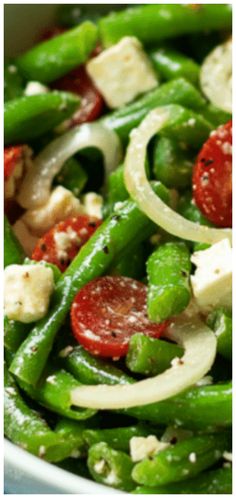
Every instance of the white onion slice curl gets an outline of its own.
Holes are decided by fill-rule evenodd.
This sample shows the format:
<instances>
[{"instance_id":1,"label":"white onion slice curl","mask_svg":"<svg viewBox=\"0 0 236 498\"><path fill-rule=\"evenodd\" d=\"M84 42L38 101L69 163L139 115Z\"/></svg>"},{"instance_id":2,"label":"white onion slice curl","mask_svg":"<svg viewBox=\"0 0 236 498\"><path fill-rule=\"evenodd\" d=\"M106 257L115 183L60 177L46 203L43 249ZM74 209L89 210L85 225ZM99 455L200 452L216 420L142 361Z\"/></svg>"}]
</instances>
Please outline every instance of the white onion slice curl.
<instances>
[{"instance_id":1,"label":"white onion slice curl","mask_svg":"<svg viewBox=\"0 0 236 498\"><path fill-rule=\"evenodd\" d=\"M133 384L108 386L108 385L85 386L74 389L71 393L71 401L72 405L97 409L122 409L145 405L166 399L175 395L199 381L209 370L214 362L216 351L216 339L215 335L200 319L197 315L193 316L184 314L175 320L174 325L170 326L166 332L165 336L175 341L185 348L185 352L180 362L177 358L176 363L170 368L163 373L151 378L140 381Z\"/></svg>"},{"instance_id":2,"label":"white onion slice curl","mask_svg":"<svg viewBox=\"0 0 236 498\"><path fill-rule=\"evenodd\" d=\"M150 112L138 128L132 131L130 141L125 160L125 185L131 196L135 200L139 207L146 215L167 232L184 239L212 244L217 242L226 238L231 242L232 238L232 229L218 229L200 225L192 222L186 219L166 205L153 191L146 176L145 167L145 162L146 148L152 136L165 127L170 117L168 108L162 108L157 108Z\"/></svg>"},{"instance_id":3,"label":"white onion slice curl","mask_svg":"<svg viewBox=\"0 0 236 498\"><path fill-rule=\"evenodd\" d=\"M21 187L18 197L18 201L21 206L27 209L33 209L43 205L47 202L49 197L53 180L60 170L66 160L82 149L89 147L96 147L103 153L106 175L110 172L118 165L121 158L121 145L118 137L113 131L108 129L104 124L98 123L90 123L75 127L62 136L52 141L38 156L35 160L34 165L26 175Z\"/></svg>"}]
</instances>

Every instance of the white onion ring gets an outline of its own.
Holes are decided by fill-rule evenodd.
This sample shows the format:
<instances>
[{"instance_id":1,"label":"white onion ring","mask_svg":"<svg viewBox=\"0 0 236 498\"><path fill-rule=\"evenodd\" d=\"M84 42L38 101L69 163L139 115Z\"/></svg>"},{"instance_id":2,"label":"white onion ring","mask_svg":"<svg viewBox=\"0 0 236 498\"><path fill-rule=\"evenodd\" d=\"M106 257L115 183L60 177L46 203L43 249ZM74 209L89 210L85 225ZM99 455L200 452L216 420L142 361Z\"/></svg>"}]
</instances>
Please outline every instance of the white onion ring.
<instances>
[{"instance_id":1,"label":"white onion ring","mask_svg":"<svg viewBox=\"0 0 236 498\"><path fill-rule=\"evenodd\" d=\"M210 369L215 359L217 342L215 335L200 319L197 315L192 316L185 313L177 318L172 326L166 331L165 336L175 341L185 348L185 352L180 362L176 360L176 364L161 374L132 384L108 386L108 385L85 386L74 389L71 393L71 405L97 409L122 409L145 405L166 399L175 395L199 381Z\"/></svg>"},{"instance_id":2,"label":"white onion ring","mask_svg":"<svg viewBox=\"0 0 236 498\"><path fill-rule=\"evenodd\" d=\"M88 147L96 147L103 153L106 173L107 174L113 170L118 165L121 158L121 145L118 137L113 131L108 129L104 124L98 123L90 123L75 127L62 136L57 138L46 147L37 157L32 168L27 173L22 184L17 200L21 206L27 209L34 209L45 204L48 200L53 179L60 170L66 160L82 149Z\"/></svg>"},{"instance_id":3,"label":"white onion ring","mask_svg":"<svg viewBox=\"0 0 236 498\"><path fill-rule=\"evenodd\" d=\"M192 222L186 219L166 205L153 191L147 179L145 169L145 162L146 148L152 136L165 127L170 117L170 112L167 107L160 108L155 109L149 113L138 128L132 131L130 141L125 160L125 169L124 173L125 179L125 185L131 196L135 200L139 207L146 215L167 232L183 239L212 244L224 239L228 238L231 244L232 238L232 229L218 229L200 225Z\"/></svg>"}]
</instances>

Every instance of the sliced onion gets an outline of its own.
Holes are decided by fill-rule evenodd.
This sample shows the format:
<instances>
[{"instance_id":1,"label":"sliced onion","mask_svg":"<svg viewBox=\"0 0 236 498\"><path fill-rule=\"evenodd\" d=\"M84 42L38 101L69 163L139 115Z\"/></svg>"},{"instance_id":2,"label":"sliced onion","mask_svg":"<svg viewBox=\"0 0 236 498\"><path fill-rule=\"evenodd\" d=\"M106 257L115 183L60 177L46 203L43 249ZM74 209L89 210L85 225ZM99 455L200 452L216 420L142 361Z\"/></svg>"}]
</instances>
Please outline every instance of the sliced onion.
<instances>
[{"instance_id":1,"label":"sliced onion","mask_svg":"<svg viewBox=\"0 0 236 498\"><path fill-rule=\"evenodd\" d=\"M218 46L211 51L203 62L200 73L200 83L202 91L211 102L223 110L230 113L232 112L232 40L230 40Z\"/></svg>"},{"instance_id":2,"label":"sliced onion","mask_svg":"<svg viewBox=\"0 0 236 498\"><path fill-rule=\"evenodd\" d=\"M151 219L158 225L168 232L183 239L212 244L227 238L232 241L232 229L216 229L194 223L184 218L165 204L153 191L147 179L145 169L145 162L146 148L152 136L164 128L170 118L170 111L167 106L162 108L157 108L150 112L137 129L133 130L125 159L125 181L126 187L132 197L137 203L140 209Z\"/></svg>"},{"instance_id":3,"label":"sliced onion","mask_svg":"<svg viewBox=\"0 0 236 498\"><path fill-rule=\"evenodd\" d=\"M82 149L88 147L95 147L103 152L106 174L112 171L119 163L121 156L121 147L119 139L115 133L107 128L104 124L98 123L90 123L75 127L62 136L57 138L46 147L37 157L33 166L26 175L21 187L18 197L18 201L21 206L28 209L33 209L46 203L49 197L53 179L58 173L66 160Z\"/></svg>"},{"instance_id":4,"label":"sliced onion","mask_svg":"<svg viewBox=\"0 0 236 498\"><path fill-rule=\"evenodd\" d=\"M210 369L214 361L216 353L216 339L215 335L200 319L197 315L194 316L183 314L179 316L166 332L165 336L175 341L185 349L185 353L181 359L177 358L173 365L163 373L154 377L137 382L133 384L109 386L107 385L85 386L74 389L71 393L71 403L76 406L93 408L98 409L119 409L128 408L145 405L166 399L175 395L194 384L204 376Z\"/></svg>"}]
</instances>

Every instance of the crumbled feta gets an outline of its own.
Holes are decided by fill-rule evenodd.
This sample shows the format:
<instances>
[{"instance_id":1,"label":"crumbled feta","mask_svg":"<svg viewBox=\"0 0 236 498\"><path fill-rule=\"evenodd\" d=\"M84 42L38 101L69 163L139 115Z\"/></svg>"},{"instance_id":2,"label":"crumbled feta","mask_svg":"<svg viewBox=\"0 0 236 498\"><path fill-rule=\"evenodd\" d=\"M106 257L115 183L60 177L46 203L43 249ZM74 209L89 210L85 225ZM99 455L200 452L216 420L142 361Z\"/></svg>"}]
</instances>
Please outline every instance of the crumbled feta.
<instances>
[{"instance_id":1,"label":"crumbled feta","mask_svg":"<svg viewBox=\"0 0 236 498\"><path fill-rule=\"evenodd\" d=\"M113 469L108 473L108 474L104 480L105 483L112 486L113 485L117 485L119 483L119 479L118 479L117 475Z\"/></svg>"},{"instance_id":2,"label":"crumbled feta","mask_svg":"<svg viewBox=\"0 0 236 498\"><path fill-rule=\"evenodd\" d=\"M191 283L194 296L199 307L203 312L207 312L218 305L229 307L232 307L232 249L228 240L229 239L225 239L202 251L197 251L192 255L191 260L196 266L195 274L191 276Z\"/></svg>"},{"instance_id":3,"label":"crumbled feta","mask_svg":"<svg viewBox=\"0 0 236 498\"><path fill-rule=\"evenodd\" d=\"M48 309L50 297L53 291L54 285L53 271L49 268L41 265L33 264L35 265L10 265L4 269L5 291L4 301L5 313L8 318L14 320L26 323L34 322L42 318L46 315Z\"/></svg>"},{"instance_id":4,"label":"crumbled feta","mask_svg":"<svg viewBox=\"0 0 236 498\"><path fill-rule=\"evenodd\" d=\"M39 452L38 454L40 458L43 458L45 456L46 452L46 447L42 445L39 447Z\"/></svg>"},{"instance_id":5,"label":"crumbled feta","mask_svg":"<svg viewBox=\"0 0 236 498\"><path fill-rule=\"evenodd\" d=\"M139 40L134 37L124 37L116 44L100 53L97 57L92 58L87 64L87 70L95 85L103 96L108 106L112 108L117 108L134 100L138 95L148 91L157 86L157 78L150 62Z\"/></svg>"},{"instance_id":6,"label":"crumbled feta","mask_svg":"<svg viewBox=\"0 0 236 498\"><path fill-rule=\"evenodd\" d=\"M54 237L54 239L56 247L57 255L59 259L65 259L65 261L68 257L68 250L75 244L79 246L81 244L81 240L76 231L74 231L71 227L67 227L66 231L59 232L55 232Z\"/></svg>"},{"instance_id":7,"label":"crumbled feta","mask_svg":"<svg viewBox=\"0 0 236 498\"><path fill-rule=\"evenodd\" d=\"M200 386L211 385L213 382L213 377L209 375L207 376L205 376L200 379L196 382L196 386Z\"/></svg>"},{"instance_id":8,"label":"crumbled feta","mask_svg":"<svg viewBox=\"0 0 236 498\"><path fill-rule=\"evenodd\" d=\"M83 198L83 206L86 214L90 216L94 216L100 219L102 219L102 212L103 200L102 196L93 192L88 192L90 193L85 194Z\"/></svg>"},{"instance_id":9,"label":"crumbled feta","mask_svg":"<svg viewBox=\"0 0 236 498\"><path fill-rule=\"evenodd\" d=\"M18 219L14 225L13 226L13 231L21 245L24 250L25 254L30 257L31 257L33 251L38 241L38 237L32 234L26 225L22 220L23 219Z\"/></svg>"},{"instance_id":10,"label":"crumbled feta","mask_svg":"<svg viewBox=\"0 0 236 498\"><path fill-rule=\"evenodd\" d=\"M40 236L60 221L64 220L69 217L84 213L84 210L79 200L67 189L61 186L58 186L53 190L47 203L41 207L33 210L28 210L21 218L32 232Z\"/></svg>"},{"instance_id":11,"label":"crumbled feta","mask_svg":"<svg viewBox=\"0 0 236 498\"><path fill-rule=\"evenodd\" d=\"M232 453L227 451L224 451L223 454L223 458L228 461L231 462L232 462Z\"/></svg>"},{"instance_id":12,"label":"crumbled feta","mask_svg":"<svg viewBox=\"0 0 236 498\"><path fill-rule=\"evenodd\" d=\"M193 436L193 432L189 430L180 428L178 427L168 426L164 432L161 438L161 441L167 443L173 444L187 439Z\"/></svg>"},{"instance_id":13,"label":"crumbled feta","mask_svg":"<svg viewBox=\"0 0 236 498\"><path fill-rule=\"evenodd\" d=\"M196 453L195 452L191 452L189 455L189 461L192 463L196 463L197 459Z\"/></svg>"},{"instance_id":14,"label":"crumbled feta","mask_svg":"<svg viewBox=\"0 0 236 498\"><path fill-rule=\"evenodd\" d=\"M73 346L69 345L67 346L60 351L58 356L62 358L66 358L73 350Z\"/></svg>"},{"instance_id":15,"label":"crumbled feta","mask_svg":"<svg viewBox=\"0 0 236 498\"><path fill-rule=\"evenodd\" d=\"M133 462L137 462L149 457L163 450L169 446L169 443L159 441L154 435L150 435L146 437L132 437L130 441L130 452L131 458Z\"/></svg>"},{"instance_id":16,"label":"crumbled feta","mask_svg":"<svg viewBox=\"0 0 236 498\"><path fill-rule=\"evenodd\" d=\"M36 81L29 81L26 86L24 92L24 93L26 96L30 96L47 93L49 90L49 88L41 83Z\"/></svg>"},{"instance_id":17,"label":"crumbled feta","mask_svg":"<svg viewBox=\"0 0 236 498\"><path fill-rule=\"evenodd\" d=\"M94 464L94 469L96 473L101 474L103 471L106 465L106 463L104 459L102 459L98 461Z\"/></svg>"}]
</instances>

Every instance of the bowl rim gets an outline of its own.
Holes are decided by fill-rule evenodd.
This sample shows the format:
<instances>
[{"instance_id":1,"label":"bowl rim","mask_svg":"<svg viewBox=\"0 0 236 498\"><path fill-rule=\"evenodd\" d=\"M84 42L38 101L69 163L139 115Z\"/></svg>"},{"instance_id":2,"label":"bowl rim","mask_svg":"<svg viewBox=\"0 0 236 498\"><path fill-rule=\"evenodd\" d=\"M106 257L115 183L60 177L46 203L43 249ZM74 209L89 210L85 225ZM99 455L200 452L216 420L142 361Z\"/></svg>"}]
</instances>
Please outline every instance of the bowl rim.
<instances>
[{"instance_id":1,"label":"bowl rim","mask_svg":"<svg viewBox=\"0 0 236 498\"><path fill-rule=\"evenodd\" d=\"M36 479L46 486L47 484L53 485L64 494L123 494L122 492L82 477L76 475L68 471L62 469L51 463L44 461L33 455L9 441L5 439L4 442L4 457L5 475L7 471L8 466L17 470L21 473Z\"/></svg>"}]
</instances>

